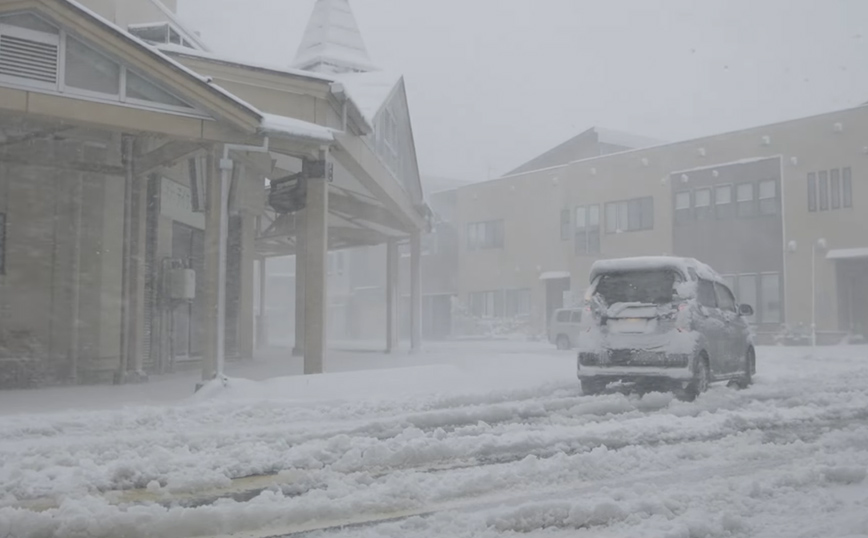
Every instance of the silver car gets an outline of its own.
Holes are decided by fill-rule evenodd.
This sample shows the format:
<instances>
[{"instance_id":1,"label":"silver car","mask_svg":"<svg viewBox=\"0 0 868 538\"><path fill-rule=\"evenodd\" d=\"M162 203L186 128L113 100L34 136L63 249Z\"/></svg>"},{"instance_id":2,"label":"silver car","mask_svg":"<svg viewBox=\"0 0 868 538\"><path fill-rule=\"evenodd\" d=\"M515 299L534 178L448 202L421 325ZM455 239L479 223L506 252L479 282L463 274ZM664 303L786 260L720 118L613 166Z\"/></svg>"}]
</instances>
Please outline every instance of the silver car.
<instances>
[{"instance_id":1,"label":"silver car","mask_svg":"<svg viewBox=\"0 0 868 538\"><path fill-rule=\"evenodd\" d=\"M556 345L559 350L568 350L573 348L576 344L581 326L582 308L566 308L556 310L553 312L548 329L548 336L549 342Z\"/></svg>"},{"instance_id":2,"label":"silver car","mask_svg":"<svg viewBox=\"0 0 868 538\"><path fill-rule=\"evenodd\" d=\"M675 391L682 397L691 400L707 389L711 382L728 381L740 387L748 387L756 370L756 356L750 328L744 317L754 314L751 305L738 305L732 292L716 272L698 260L672 257L641 257L598 261L592 266L590 278L591 285L585 297L583 322L576 344L578 349L577 374L586 395L602 392L609 383L618 381Z\"/></svg>"}]
</instances>

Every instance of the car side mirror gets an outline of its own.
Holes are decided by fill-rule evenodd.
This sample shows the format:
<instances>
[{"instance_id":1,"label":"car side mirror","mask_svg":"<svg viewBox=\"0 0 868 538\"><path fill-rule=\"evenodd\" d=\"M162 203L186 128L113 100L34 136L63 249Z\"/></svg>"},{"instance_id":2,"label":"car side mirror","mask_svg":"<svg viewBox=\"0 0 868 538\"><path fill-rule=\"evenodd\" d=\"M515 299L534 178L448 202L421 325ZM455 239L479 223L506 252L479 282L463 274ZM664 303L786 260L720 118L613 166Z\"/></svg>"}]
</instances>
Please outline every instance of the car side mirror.
<instances>
[{"instance_id":1,"label":"car side mirror","mask_svg":"<svg viewBox=\"0 0 868 538\"><path fill-rule=\"evenodd\" d=\"M747 317L753 316L754 314L754 310L752 306L747 304L741 304L739 307L739 311L740 315Z\"/></svg>"}]
</instances>

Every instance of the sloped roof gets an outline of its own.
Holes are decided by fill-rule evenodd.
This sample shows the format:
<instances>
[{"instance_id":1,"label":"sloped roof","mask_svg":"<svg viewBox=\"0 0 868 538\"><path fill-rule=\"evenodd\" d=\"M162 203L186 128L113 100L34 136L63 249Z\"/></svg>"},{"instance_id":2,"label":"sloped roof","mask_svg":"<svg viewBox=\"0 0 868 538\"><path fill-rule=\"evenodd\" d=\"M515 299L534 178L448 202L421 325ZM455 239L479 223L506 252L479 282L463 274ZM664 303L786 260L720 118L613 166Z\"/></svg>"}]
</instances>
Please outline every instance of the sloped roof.
<instances>
[{"instance_id":1,"label":"sloped roof","mask_svg":"<svg viewBox=\"0 0 868 538\"><path fill-rule=\"evenodd\" d=\"M362 73L333 74L333 80L343 84L350 98L355 102L359 109L368 121L372 122L375 116L389 99L402 79L401 75L385 71L373 71Z\"/></svg>"},{"instance_id":2,"label":"sloped roof","mask_svg":"<svg viewBox=\"0 0 868 538\"><path fill-rule=\"evenodd\" d=\"M348 0L317 0L292 66L304 69L313 68L319 64L327 64L329 71L339 72L350 71L367 71L374 68Z\"/></svg>"},{"instance_id":3,"label":"sloped roof","mask_svg":"<svg viewBox=\"0 0 868 538\"><path fill-rule=\"evenodd\" d=\"M506 176L548 168L565 164L578 160L622 151L639 149L659 145L663 142L629 133L598 127L592 127L539 155L507 173Z\"/></svg>"}]
</instances>

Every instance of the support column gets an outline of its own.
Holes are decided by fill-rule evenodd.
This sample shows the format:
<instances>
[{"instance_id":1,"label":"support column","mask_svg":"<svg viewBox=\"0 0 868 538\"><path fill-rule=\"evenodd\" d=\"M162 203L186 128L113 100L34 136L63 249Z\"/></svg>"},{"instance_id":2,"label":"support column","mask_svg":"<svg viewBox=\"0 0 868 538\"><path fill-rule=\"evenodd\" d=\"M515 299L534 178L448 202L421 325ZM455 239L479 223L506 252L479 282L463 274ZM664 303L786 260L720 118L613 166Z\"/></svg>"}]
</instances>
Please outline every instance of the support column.
<instances>
[{"instance_id":1,"label":"support column","mask_svg":"<svg viewBox=\"0 0 868 538\"><path fill-rule=\"evenodd\" d=\"M399 340L398 325L398 291L399 257L398 244L396 240L390 240L387 244L386 298L386 353L392 353L397 349Z\"/></svg>"},{"instance_id":2,"label":"support column","mask_svg":"<svg viewBox=\"0 0 868 538\"><path fill-rule=\"evenodd\" d=\"M296 357L303 357L305 350L305 261L307 256L306 251L306 210L301 210L294 214L296 237L295 260L295 294L294 345L292 354Z\"/></svg>"},{"instance_id":3,"label":"support column","mask_svg":"<svg viewBox=\"0 0 868 538\"><path fill-rule=\"evenodd\" d=\"M225 355L225 309L226 287L226 259L227 249L229 180L233 162L223 162L216 150L209 154L206 179L207 187L206 191L207 201L204 246L204 340L204 355L202 363L202 381L207 382L222 375Z\"/></svg>"},{"instance_id":4,"label":"support column","mask_svg":"<svg viewBox=\"0 0 868 538\"><path fill-rule=\"evenodd\" d=\"M305 221L305 254L303 258L304 274L304 313L305 325L304 336L304 371L305 375L322 373L326 348L327 280L328 190L328 181L326 177L328 153L318 162L306 162L310 171L308 175L307 198Z\"/></svg>"},{"instance_id":5,"label":"support column","mask_svg":"<svg viewBox=\"0 0 868 538\"><path fill-rule=\"evenodd\" d=\"M421 232L416 232L412 233L410 242L411 248L410 271L411 288L410 293L411 349L415 353L421 350L422 342L422 324L421 320L422 310L422 283L421 260Z\"/></svg>"},{"instance_id":6,"label":"support column","mask_svg":"<svg viewBox=\"0 0 868 538\"><path fill-rule=\"evenodd\" d=\"M259 258L258 264L259 274L259 303L258 316L256 325L257 329L257 335L256 344L258 350L268 345L268 331L266 309L267 285L267 258Z\"/></svg>"},{"instance_id":7,"label":"support column","mask_svg":"<svg viewBox=\"0 0 868 538\"><path fill-rule=\"evenodd\" d=\"M255 341L255 330L254 325L255 321L254 302L255 291L254 287L255 279L255 243L256 239L255 228L256 217L245 211L242 215L242 226L240 286L238 341L238 351L241 358L252 359L254 355Z\"/></svg>"}]
</instances>

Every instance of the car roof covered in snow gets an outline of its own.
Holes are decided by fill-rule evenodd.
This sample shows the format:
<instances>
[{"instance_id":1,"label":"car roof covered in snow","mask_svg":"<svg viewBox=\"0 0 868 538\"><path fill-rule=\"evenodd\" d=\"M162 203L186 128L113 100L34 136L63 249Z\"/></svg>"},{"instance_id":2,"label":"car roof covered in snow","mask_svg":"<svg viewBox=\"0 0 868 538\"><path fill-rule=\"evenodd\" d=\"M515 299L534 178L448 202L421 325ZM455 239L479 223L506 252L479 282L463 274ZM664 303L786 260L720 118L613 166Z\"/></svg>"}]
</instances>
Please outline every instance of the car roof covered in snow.
<instances>
[{"instance_id":1,"label":"car roof covered in snow","mask_svg":"<svg viewBox=\"0 0 868 538\"><path fill-rule=\"evenodd\" d=\"M677 271L687 280L695 280L696 277L717 282L723 283L723 278L709 266L693 258L686 258L666 256L646 256L644 257L636 257L601 260L596 261L592 266L590 274L590 281L593 282L599 275L607 273L636 272L635 271L668 269Z\"/></svg>"}]
</instances>

